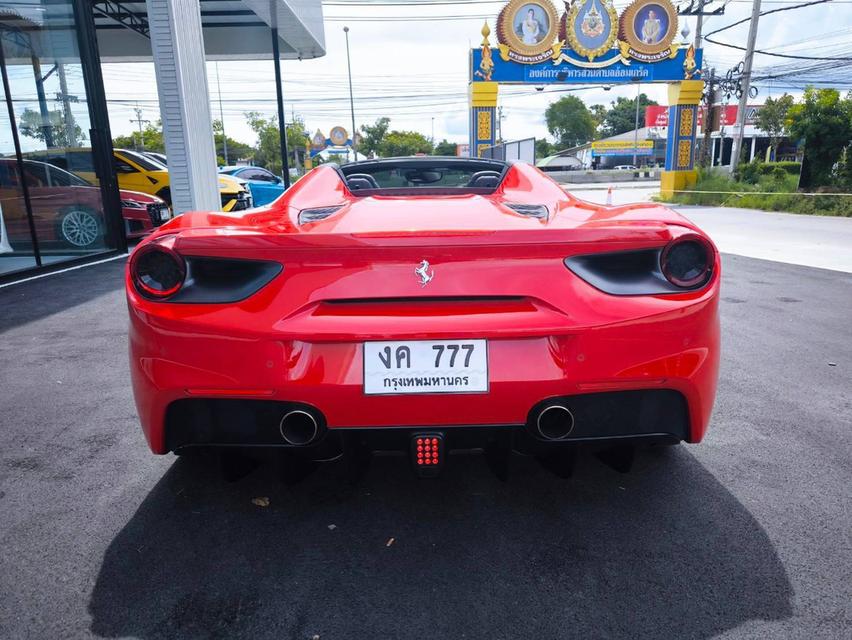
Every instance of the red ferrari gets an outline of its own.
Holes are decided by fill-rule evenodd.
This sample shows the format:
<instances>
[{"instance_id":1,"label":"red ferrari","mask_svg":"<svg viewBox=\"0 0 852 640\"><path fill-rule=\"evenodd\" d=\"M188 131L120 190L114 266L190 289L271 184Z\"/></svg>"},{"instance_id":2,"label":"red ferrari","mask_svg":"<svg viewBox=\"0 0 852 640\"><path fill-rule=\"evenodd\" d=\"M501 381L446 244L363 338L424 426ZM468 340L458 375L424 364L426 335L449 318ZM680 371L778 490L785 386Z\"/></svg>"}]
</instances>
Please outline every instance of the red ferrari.
<instances>
[{"instance_id":1,"label":"red ferrari","mask_svg":"<svg viewBox=\"0 0 852 640\"><path fill-rule=\"evenodd\" d=\"M236 213L188 213L163 225L137 247L127 265L126 286L130 317L130 364L137 407L148 443L156 454L212 446L276 446L301 459L324 460L353 451L397 450L407 452L416 470L434 475L453 449L484 449L486 453L520 451L548 457L578 445L699 442L705 434L713 405L719 364L719 253L708 237L685 217L655 204L600 206L576 199L531 165L480 159L422 157L374 160L316 168L268 207Z\"/></svg>"}]
</instances>

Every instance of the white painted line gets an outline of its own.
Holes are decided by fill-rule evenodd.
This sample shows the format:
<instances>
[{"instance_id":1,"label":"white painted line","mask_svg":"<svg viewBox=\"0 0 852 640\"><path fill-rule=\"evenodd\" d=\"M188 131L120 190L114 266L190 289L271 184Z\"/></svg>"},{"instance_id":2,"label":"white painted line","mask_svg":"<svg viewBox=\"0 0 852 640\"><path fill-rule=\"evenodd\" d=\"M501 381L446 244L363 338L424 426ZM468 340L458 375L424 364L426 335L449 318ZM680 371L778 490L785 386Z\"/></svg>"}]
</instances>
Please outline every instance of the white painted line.
<instances>
[{"instance_id":1,"label":"white painted line","mask_svg":"<svg viewBox=\"0 0 852 640\"><path fill-rule=\"evenodd\" d=\"M62 269L39 274L0 285L0 289L31 281L60 274L67 272L113 261L126 258L129 254L125 253L98 261L74 266Z\"/></svg>"}]
</instances>

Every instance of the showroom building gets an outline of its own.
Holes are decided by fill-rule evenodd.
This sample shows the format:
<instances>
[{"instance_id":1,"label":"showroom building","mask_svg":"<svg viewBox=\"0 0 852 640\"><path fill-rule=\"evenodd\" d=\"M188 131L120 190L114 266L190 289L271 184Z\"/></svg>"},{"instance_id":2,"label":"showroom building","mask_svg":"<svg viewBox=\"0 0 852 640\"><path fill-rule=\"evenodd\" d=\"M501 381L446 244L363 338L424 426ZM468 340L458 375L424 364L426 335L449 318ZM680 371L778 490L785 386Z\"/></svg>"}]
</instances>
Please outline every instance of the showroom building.
<instances>
[{"instance_id":1,"label":"showroom building","mask_svg":"<svg viewBox=\"0 0 852 640\"><path fill-rule=\"evenodd\" d=\"M3 103L0 107L0 284L41 272L108 258L126 252L129 198L120 194L116 172L129 170L114 160L101 62L154 61L169 166L168 171L174 211L220 208L205 60L273 59L280 78L280 59L307 59L325 55L321 0L149 0L143 3L112 0L20 0L6 4L0 0L0 73ZM279 91L279 113L284 109Z\"/></svg>"}]
</instances>

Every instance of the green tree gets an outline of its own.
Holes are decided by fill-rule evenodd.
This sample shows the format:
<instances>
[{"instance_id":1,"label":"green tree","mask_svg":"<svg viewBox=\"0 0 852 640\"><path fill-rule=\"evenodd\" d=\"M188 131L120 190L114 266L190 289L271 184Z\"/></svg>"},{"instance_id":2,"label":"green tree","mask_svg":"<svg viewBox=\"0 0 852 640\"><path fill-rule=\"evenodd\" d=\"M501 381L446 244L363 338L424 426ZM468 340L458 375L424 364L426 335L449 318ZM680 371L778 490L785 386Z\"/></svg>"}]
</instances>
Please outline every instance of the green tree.
<instances>
[{"instance_id":1,"label":"green tree","mask_svg":"<svg viewBox=\"0 0 852 640\"><path fill-rule=\"evenodd\" d=\"M595 135L595 121L590 111L578 97L569 95L563 97L549 105L545 112L545 118L548 130L557 140L558 145L562 148L573 147L587 142L593 139Z\"/></svg>"},{"instance_id":2,"label":"green tree","mask_svg":"<svg viewBox=\"0 0 852 640\"><path fill-rule=\"evenodd\" d=\"M616 101L612 102L604 117L601 132L605 136L612 136L634 130L636 118L636 98L630 99L618 97ZM648 106L655 106L659 103L648 98L646 94L642 93L638 96L640 109L639 116L639 127L644 124L644 109Z\"/></svg>"},{"instance_id":3,"label":"green tree","mask_svg":"<svg viewBox=\"0 0 852 640\"><path fill-rule=\"evenodd\" d=\"M842 98L837 90L808 87L805 91L801 102L792 106L788 112L788 130L791 137L804 140L805 148L804 153L809 165L811 185L827 186L833 183L833 168L842 158L845 150L852 141L852 94Z\"/></svg>"},{"instance_id":4,"label":"green tree","mask_svg":"<svg viewBox=\"0 0 852 640\"><path fill-rule=\"evenodd\" d=\"M238 160L243 160L253 157L254 151L252 146L238 141L227 135L228 163L233 164ZM223 129L221 120L213 120L214 142L216 148L217 164L221 165L225 165L224 150L224 145L225 137L222 133Z\"/></svg>"},{"instance_id":5,"label":"green tree","mask_svg":"<svg viewBox=\"0 0 852 640\"><path fill-rule=\"evenodd\" d=\"M544 138L538 138L535 142L535 153L536 159L541 159L553 155L556 149L554 145Z\"/></svg>"},{"instance_id":6,"label":"green tree","mask_svg":"<svg viewBox=\"0 0 852 640\"><path fill-rule=\"evenodd\" d=\"M276 115L268 119L258 112L249 112L244 114L250 127L258 138L253 157L254 164L266 168L275 174L280 174L282 170L280 143L280 135ZM303 162L305 146L307 139L304 122L298 116L294 122L286 124L288 164L292 168L300 166Z\"/></svg>"},{"instance_id":7,"label":"green tree","mask_svg":"<svg viewBox=\"0 0 852 640\"><path fill-rule=\"evenodd\" d=\"M46 128L50 133L50 141L54 147L66 147L75 146L86 139L81 128L77 125L72 116L70 120L66 119L62 110L52 110L47 113L47 122L46 127L40 112L25 107L21 115L19 126L19 130L24 136L36 139L46 144L48 143L48 135Z\"/></svg>"},{"instance_id":8,"label":"green tree","mask_svg":"<svg viewBox=\"0 0 852 640\"><path fill-rule=\"evenodd\" d=\"M775 158L778 146L784 133L789 110L794 105L794 98L790 95L785 93L777 99L767 98L762 108L757 112L756 121L758 128L766 132L770 139L771 155L771 159Z\"/></svg>"},{"instance_id":9,"label":"green tree","mask_svg":"<svg viewBox=\"0 0 852 640\"><path fill-rule=\"evenodd\" d=\"M372 125L362 125L360 130L363 134L360 143L358 147L358 151L366 155L375 155L378 151L388 131L389 127L390 119L386 117L381 117Z\"/></svg>"},{"instance_id":10,"label":"green tree","mask_svg":"<svg viewBox=\"0 0 852 640\"><path fill-rule=\"evenodd\" d=\"M383 157L389 157L413 155L420 153L431 154L433 151L433 146L429 139L417 132L411 131L391 131L385 135L378 149L379 154Z\"/></svg>"},{"instance_id":11,"label":"green tree","mask_svg":"<svg viewBox=\"0 0 852 640\"><path fill-rule=\"evenodd\" d=\"M457 149L457 145L448 141L444 139L436 145L434 151L434 155L441 156L455 156Z\"/></svg>"},{"instance_id":12,"label":"green tree","mask_svg":"<svg viewBox=\"0 0 852 640\"><path fill-rule=\"evenodd\" d=\"M143 128L141 136L141 145L140 142L140 135L138 131L128 135L124 135L116 136L113 140L113 144L114 148L120 148L142 150L164 153L165 147L162 126L162 121L160 119L155 123L149 123Z\"/></svg>"},{"instance_id":13,"label":"green tree","mask_svg":"<svg viewBox=\"0 0 852 640\"><path fill-rule=\"evenodd\" d=\"M607 110L606 106L601 104L595 104L590 107L590 111L595 122L596 130L600 131L603 126L604 122L606 118Z\"/></svg>"}]
</instances>

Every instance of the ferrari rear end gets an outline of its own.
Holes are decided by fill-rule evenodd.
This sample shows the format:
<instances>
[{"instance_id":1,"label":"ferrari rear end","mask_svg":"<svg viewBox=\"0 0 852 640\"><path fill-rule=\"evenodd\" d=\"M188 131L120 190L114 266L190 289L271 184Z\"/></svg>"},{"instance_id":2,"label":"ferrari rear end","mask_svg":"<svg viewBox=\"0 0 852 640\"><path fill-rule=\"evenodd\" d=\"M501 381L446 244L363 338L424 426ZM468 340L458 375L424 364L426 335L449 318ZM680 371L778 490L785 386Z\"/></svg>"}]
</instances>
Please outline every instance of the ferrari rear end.
<instances>
[{"instance_id":1,"label":"ferrari rear end","mask_svg":"<svg viewBox=\"0 0 852 640\"><path fill-rule=\"evenodd\" d=\"M714 399L719 359L719 254L706 236L679 215L658 207L604 208L573 200L532 168L514 164L488 192L439 193L420 198L403 194L358 193L358 182L336 174L296 187L270 209L231 217L221 214L187 214L165 226L135 250L127 269L132 380L141 422L150 447L156 454L210 446L281 447L310 459L328 459L347 449L404 451L421 472L437 472L453 449L501 449L543 454L582 444L700 442L707 428Z\"/></svg>"}]
</instances>

